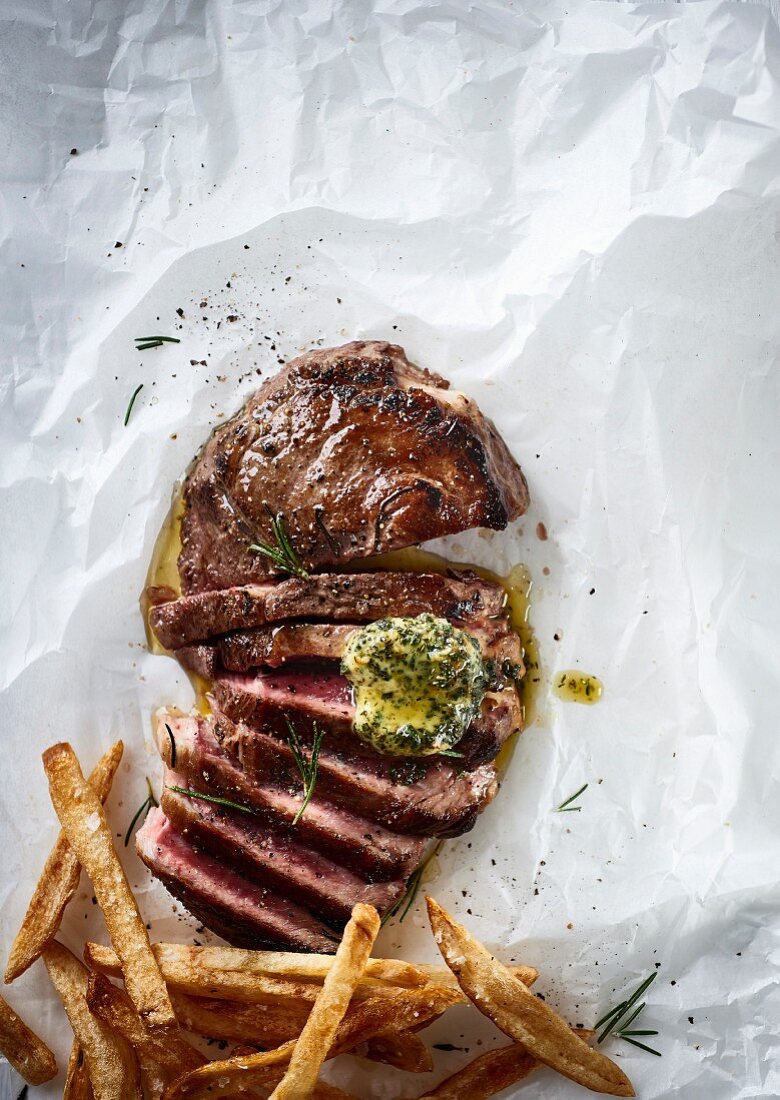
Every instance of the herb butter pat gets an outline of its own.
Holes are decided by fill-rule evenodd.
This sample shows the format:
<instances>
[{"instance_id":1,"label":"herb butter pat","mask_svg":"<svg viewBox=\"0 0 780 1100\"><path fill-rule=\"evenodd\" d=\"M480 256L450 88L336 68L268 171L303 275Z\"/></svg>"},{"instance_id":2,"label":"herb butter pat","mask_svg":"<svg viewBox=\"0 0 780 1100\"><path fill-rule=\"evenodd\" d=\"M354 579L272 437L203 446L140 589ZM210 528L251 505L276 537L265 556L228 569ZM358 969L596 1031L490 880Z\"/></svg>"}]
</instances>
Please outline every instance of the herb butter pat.
<instances>
[{"instance_id":1,"label":"herb butter pat","mask_svg":"<svg viewBox=\"0 0 780 1100\"><path fill-rule=\"evenodd\" d=\"M429 613L413 618L394 617L376 621L357 631L349 638L342 659L341 672L352 684L355 700L354 728L359 737L381 753L399 756L418 756L447 752L459 741L478 712L489 682L478 644L468 633Z\"/></svg>"}]
</instances>

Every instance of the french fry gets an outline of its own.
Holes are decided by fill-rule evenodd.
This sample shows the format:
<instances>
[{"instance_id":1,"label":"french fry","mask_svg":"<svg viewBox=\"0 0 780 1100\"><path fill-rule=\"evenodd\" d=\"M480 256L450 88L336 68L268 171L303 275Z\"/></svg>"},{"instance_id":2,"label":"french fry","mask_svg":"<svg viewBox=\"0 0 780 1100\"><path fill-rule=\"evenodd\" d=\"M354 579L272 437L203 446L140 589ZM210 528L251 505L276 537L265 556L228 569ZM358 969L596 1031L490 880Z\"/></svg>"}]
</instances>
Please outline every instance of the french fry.
<instances>
[{"instance_id":1,"label":"french fry","mask_svg":"<svg viewBox=\"0 0 780 1100\"><path fill-rule=\"evenodd\" d=\"M405 990L396 998L379 997L352 1004L339 1027L328 1057L345 1053L377 1036L425 1025L451 1006L462 1002L462 994L451 989L430 987ZM295 1045L294 1039L273 1050L246 1057L234 1057L211 1063L178 1079L166 1090L163 1100L211 1100L216 1097L231 1095L236 1088L267 1085L274 1076L272 1069L287 1064Z\"/></svg>"},{"instance_id":2,"label":"french fry","mask_svg":"<svg viewBox=\"0 0 780 1100\"><path fill-rule=\"evenodd\" d=\"M419 1100L486 1100L502 1090L528 1076L543 1064L533 1058L521 1044L513 1044L486 1053L478 1057L443 1081L431 1091L424 1094Z\"/></svg>"},{"instance_id":3,"label":"french fry","mask_svg":"<svg viewBox=\"0 0 780 1100\"><path fill-rule=\"evenodd\" d=\"M433 1068L433 1059L430 1051L414 1032L409 1030L402 1030L373 1038L367 1042L367 1055L371 1060L381 1062L406 1071L419 1073L430 1072Z\"/></svg>"},{"instance_id":4,"label":"french fry","mask_svg":"<svg viewBox=\"0 0 780 1100\"><path fill-rule=\"evenodd\" d=\"M308 969L306 962L292 963L288 969L265 970L263 956L274 955L280 957L288 953L258 952L233 948L157 943L152 949L167 985L172 989L197 996L257 1003L275 1003L282 999L314 1002L322 987L322 981L333 961L333 956L311 956L317 964ZM370 960L382 964L363 977L356 992L357 997L394 995L404 988L421 987L432 980L418 968L391 960ZM111 947L87 942L83 956L90 967L110 976L121 976L120 960ZM438 968L447 983L457 986L450 972L443 968Z\"/></svg>"},{"instance_id":5,"label":"french fry","mask_svg":"<svg viewBox=\"0 0 780 1100\"><path fill-rule=\"evenodd\" d=\"M595 1092L630 1097L635 1095L632 1085L621 1069L607 1057L587 1046L550 1007L534 995L443 909L429 896L426 900L432 930L442 955L469 999L506 1034L526 1048L530 1055L558 1072Z\"/></svg>"},{"instance_id":6,"label":"french fry","mask_svg":"<svg viewBox=\"0 0 780 1100\"><path fill-rule=\"evenodd\" d=\"M276 1004L253 1004L206 998L201 998L174 991L171 995L174 1010L180 1025L183 1029L212 1039L252 1043L270 1049L299 1035L306 1021L311 1007L309 1002L299 1001L280 1001Z\"/></svg>"},{"instance_id":7,"label":"french fry","mask_svg":"<svg viewBox=\"0 0 780 1100\"><path fill-rule=\"evenodd\" d=\"M48 943L42 954L49 976L62 1002L76 1038L84 1053L95 1100L141 1100L140 1074L137 1060L131 1047L122 1037L114 1033L90 1013L86 1001L88 973L82 964L57 940Z\"/></svg>"},{"instance_id":8,"label":"french fry","mask_svg":"<svg viewBox=\"0 0 780 1100\"><path fill-rule=\"evenodd\" d=\"M272 1094L270 1100L298 1100L309 1095L316 1084L320 1069L336 1036L337 1030L349 1006L353 993L364 970L381 925L377 910L370 906L358 902L354 907L331 966L324 980L321 993L315 1002L291 1056L287 1072Z\"/></svg>"},{"instance_id":9,"label":"french fry","mask_svg":"<svg viewBox=\"0 0 780 1100\"><path fill-rule=\"evenodd\" d=\"M0 997L0 1051L17 1072L31 1085L37 1085L52 1079L57 1073L56 1059L47 1046L25 1023L13 1010L4 999Z\"/></svg>"},{"instance_id":10,"label":"french fry","mask_svg":"<svg viewBox=\"0 0 780 1100\"><path fill-rule=\"evenodd\" d=\"M4 976L6 985L16 979L39 957L46 943L57 934L65 908L79 885L80 865L62 830L47 860L30 902L21 926L10 949ZM104 754L89 777L89 782L102 802L106 801L123 752L123 743L119 740Z\"/></svg>"},{"instance_id":11,"label":"french fry","mask_svg":"<svg viewBox=\"0 0 780 1100\"><path fill-rule=\"evenodd\" d=\"M450 985L454 988L460 988L454 975L449 968L427 964L416 964L419 970L425 974L429 982L439 986L446 986ZM533 985L538 978L539 972L533 967L522 965L514 965L506 967L510 973L529 987Z\"/></svg>"},{"instance_id":12,"label":"french fry","mask_svg":"<svg viewBox=\"0 0 780 1100\"><path fill-rule=\"evenodd\" d=\"M74 1039L71 1050L66 1074L66 1078L63 1095L63 1100L93 1100L93 1092L86 1061L83 1051L77 1039Z\"/></svg>"},{"instance_id":13,"label":"french fry","mask_svg":"<svg viewBox=\"0 0 780 1100\"><path fill-rule=\"evenodd\" d=\"M486 1100L527 1076L543 1064L531 1057L521 1043L511 1045L489 1051L473 1060L417 1100ZM580 1029L576 1032L583 1038L591 1038L594 1033Z\"/></svg>"},{"instance_id":14,"label":"french fry","mask_svg":"<svg viewBox=\"0 0 780 1100\"><path fill-rule=\"evenodd\" d=\"M197 1068L207 1060L176 1031L161 1031L148 1027L140 1018L126 992L113 984L105 976L93 973L89 975L86 1000L90 1011L107 1026L121 1035L134 1049L139 1059L143 1074L153 1094L161 1095L164 1087L184 1072Z\"/></svg>"},{"instance_id":15,"label":"french fry","mask_svg":"<svg viewBox=\"0 0 780 1100\"><path fill-rule=\"evenodd\" d=\"M100 799L84 778L73 750L66 742L45 750L43 758L53 804L69 842L91 881L114 947L120 959L127 990L141 1018L151 1026L172 1028L176 1026L175 1015L158 965L150 948L148 935L115 849Z\"/></svg>"}]
</instances>

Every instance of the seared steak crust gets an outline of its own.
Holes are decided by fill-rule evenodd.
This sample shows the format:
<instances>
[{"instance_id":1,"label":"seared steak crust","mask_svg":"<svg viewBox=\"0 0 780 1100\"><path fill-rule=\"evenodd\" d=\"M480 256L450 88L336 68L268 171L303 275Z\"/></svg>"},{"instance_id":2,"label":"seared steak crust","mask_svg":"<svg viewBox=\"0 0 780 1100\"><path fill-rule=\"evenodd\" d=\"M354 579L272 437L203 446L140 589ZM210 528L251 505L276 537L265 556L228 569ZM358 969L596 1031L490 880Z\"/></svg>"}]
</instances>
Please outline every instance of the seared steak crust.
<instances>
[{"instance_id":1,"label":"seared steak crust","mask_svg":"<svg viewBox=\"0 0 780 1100\"><path fill-rule=\"evenodd\" d=\"M476 527L503 528L527 509L528 494L524 476L494 428L469 398L450 390L446 379L411 365L400 347L381 341L359 341L336 348L309 352L288 364L265 383L233 419L213 433L186 481L179 570L184 593L252 583L275 572L270 559L247 550L251 543L273 542L268 511L283 514L289 535L306 568L314 570Z\"/></svg>"},{"instance_id":2,"label":"seared steak crust","mask_svg":"<svg viewBox=\"0 0 780 1100\"><path fill-rule=\"evenodd\" d=\"M450 575L391 572L353 574L321 574L305 578L290 578L277 584L246 585L194 594L154 606L150 613L150 624L161 644L172 650L231 631L282 621L314 618L334 621L369 622L387 616L414 616L427 612L444 618L466 622L500 615L507 598L500 585L481 580L473 573L463 572Z\"/></svg>"}]
</instances>

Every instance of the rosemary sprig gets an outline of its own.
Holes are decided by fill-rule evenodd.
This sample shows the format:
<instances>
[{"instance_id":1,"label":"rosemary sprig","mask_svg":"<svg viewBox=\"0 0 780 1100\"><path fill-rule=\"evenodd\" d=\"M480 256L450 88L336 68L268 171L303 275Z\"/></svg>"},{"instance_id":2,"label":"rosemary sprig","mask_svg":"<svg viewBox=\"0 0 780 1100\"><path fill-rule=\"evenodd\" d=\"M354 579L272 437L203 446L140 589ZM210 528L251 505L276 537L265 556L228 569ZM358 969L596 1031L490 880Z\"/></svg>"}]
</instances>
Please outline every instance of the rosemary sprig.
<instances>
[{"instance_id":1,"label":"rosemary sprig","mask_svg":"<svg viewBox=\"0 0 780 1100\"><path fill-rule=\"evenodd\" d=\"M177 749L174 736L169 724L165 722L165 726L170 742L171 749L170 760L170 766L174 771L176 767L176 755Z\"/></svg>"},{"instance_id":2,"label":"rosemary sprig","mask_svg":"<svg viewBox=\"0 0 780 1100\"><path fill-rule=\"evenodd\" d=\"M135 401L138 395L143 388L143 383L141 383L135 389L129 401L124 418L124 426L127 427Z\"/></svg>"},{"instance_id":3,"label":"rosemary sprig","mask_svg":"<svg viewBox=\"0 0 780 1100\"><path fill-rule=\"evenodd\" d=\"M135 826L141 816L145 817L151 807L157 807L158 803L153 792L150 780L146 777L147 788L148 792L147 797L138 809L132 819L124 838L124 847L127 847Z\"/></svg>"},{"instance_id":4,"label":"rosemary sprig","mask_svg":"<svg viewBox=\"0 0 780 1100\"><path fill-rule=\"evenodd\" d=\"M661 1057L661 1052L638 1040L638 1036L644 1037L658 1035L658 1030L632 1029L631 1025L646 1006L646 1002L637 1003L658 975L656 970L643 981L629 998L621 1002L599 1020L595 1024L596 1030L603 1028L596 1041L600 1044L610 1036L615 1036L653 1055Z\"/></svg>"},{"instance_id":5,"label":"rosemary sprig","mask_svg":"<svg viewBox=\"0 0 780 1100\"><path fill-rule=\"evenodd\" d=\"M276 545L260 542L254 543L249 546L250 551L262 554L272 560L280 571L306 579L310 575L303 566L300 557L294 547L286 530L283 512L274 513L266 502L265 507L270 517L272 534Z\"/></svg>"},{"instance_id":6,"label":"rosemary sprig","mask_svg":"<svg viewBox=\"0 0 780 1100\"><path fill-rule=\"evenodd\" d=\"M317 778L320 749L324 733L315 723L313 727L314 736L308 761L295 728L289 717L285 715L285 719L289 732L288 743L302 778L304 797L302 803L293 820L293 827L300 821L311 799L316 784Z\"/></svg>"},{"instance_id":7,"label":"rosemary sprig","mask_svg":"<svg viewBox=\"0 0 780 1100\"><path fill-rule=\"evenodd\" d=\"M429 863L441 848L441 841L436 844L423 861L407 880L406 888L404 892L385 913L380 921L382 928L387 923L403 908L398 923L402 923L412 907L415 901L421 885L424 873Z\"/></svg>"},{"instance_id":8,"label":"rosemary sprig","mask_svg":"<svg viewBox=\"0 0 780 1100\"><path fill-rule=\"evenodd\" d=\"M186 788L174 785L167 785L165 789L182 794L194 799L200 799L221 806L237 810L251 815L255 813L254 809L225 798L205 794Z\"/></svg>"},{"instance_id":9,"label":"rosemary sprig","mask_svg":"<svg viewBox=\"0 0 780 1100\"><path fill-rule=\"evenodd\" d=\"M135 350L141 351L162 346L167 343L178 344L181 342L179 338L175 338L166 336L148 336L146 337L134 338L135 346Z\"/></svg>"},{"instance_id":10,"label":"rosemary sprig","mask_svg":"<svg viewBox=\"0 0 780 1100\"><path fill-rule=\"evenodd\" d=\"M585 783L581 788L564 801L555 808L555 812L580 812L582 808L581 806L575 806L571 804L588 788L589 784Z\"/></svg>"}]
</instances>

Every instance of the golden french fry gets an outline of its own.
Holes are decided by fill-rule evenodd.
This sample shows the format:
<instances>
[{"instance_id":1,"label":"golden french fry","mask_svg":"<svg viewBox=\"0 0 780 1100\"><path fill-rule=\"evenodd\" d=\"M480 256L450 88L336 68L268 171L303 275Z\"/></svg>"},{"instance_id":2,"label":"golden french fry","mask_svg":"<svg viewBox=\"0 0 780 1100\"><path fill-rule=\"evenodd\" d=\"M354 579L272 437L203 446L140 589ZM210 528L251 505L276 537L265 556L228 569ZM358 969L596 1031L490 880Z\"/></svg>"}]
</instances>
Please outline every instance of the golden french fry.
<instances>
[{"instance_id":1,"label":"golden french fry","mask_svg":"<svg viewBox=\"0 0 780 1100\"><path fill-rule=\"evenodd\" d=\"M423 1025L438 1016L449 1007L462 1001L462 994L451 989L424 987L420 989L405 990L395 999L381 997L370 999L351 1005L340 1026L328 1055L332 1057L349 1051L376 1036ZM230 1095L235 1088L267 1085L275 1077L268 1069L285 1065L295 1045L294 1039L274 1050L247 1057L235 1057L212 1063L182 1077L166 1090L163 1100L212 1100L216 1097Z\"/></svg>"},{"instance_id":2,"label":"golden french fry","mask_svg":"<svg viewBox=\"0 0 780 1100\"><path fill-rule=\"evenodd\" d=\"M311 1006L311 1002L291 1000L273 1004L236 1002L222 999L201 998L174 991L170 994L179 1025L184 1029L212 1039L252 1043L270 1049L299 1035L307 1019Z\"/></svg>"},{"instance_id":3,"label":"golden french fry","mask_svg":"<svg viewBox=\"0 0 780 1100\"><path fill-rule=\"evenodd\" d=\"M87 992L87 1005L93 1014L114 1031L119 1033L134 1049L139 1059L146 1079L153 1082L152 1091L161 1094L165 1086L184 1072L202 1066L207 1059L176 1031L152 1029L141 1020L126 992L113 984L105 976L93 973L89 976Z\"/></svg>"},{"instance_id":4,"label":"golden french fry","mask_svg":"<svg viewBox=\"0 0 780 1100\"><path fill-rule=\"evenodd\" d=\"M83 1051L77 1039L74 1039L69 1058L63 1095L63 1100L93 1100L93 1091L86 1061Z\"/></svg>"},{"instance_id":5,"label":"golden french fry","mask_svg":"<svg viewBox=\"0 0 780 1100\"><path fill-rule=\"evenodd\" d=\"M95 1100L141 1100L140 1073L135 1055L129 1044L92 1015L86 1003L88 973L83 965L57 940L49 942L42 954L48 974L62 1002L76 1038L84 1052Z\"/></svg>"},{"instance_id":6,"label":"golden french fry","mask_svg":"<svg viewBox=\"0 0 780 1100\"><path fill-rule=\"evenodd\" d=\"M4 999L0 997L0 1051L17 1072L31 1085L37 1085L52 1079L57 1073L56 1059L47 1046L25 1023L13 1010Z\"/></svg>"},{"instance_id":7,"label":"golden french fry","mask_svg":"<svg viewBox=\"0 0 780 1100\"><path fill-rule=\"evenodd\" d=\"M403 1030L369 1039L366 1053L368 1058L410 1072L425 1073L433 1070L433 1062L431 1052L413 1031Z\"/></svg>"},{"instance_id":8,"label":"golden french fry","mask_svg":"<svg viewBox=\"0 0 780 1100\"><path fill-rule=\"evenodd\" d=\"M438 986L446 986L450 985L454 988L459 988L456 977L449 968L427 964L416 964L419 970L426 975L428 981ZM508 971L527 986L533 985L538 978L539 972L533 967L522 965L507 966Z\"/></svg>"},{"instance_id":9,"label":"golden french fry","mask_svg":"<svg viewBox=\"0 0 780 1100\"><path fill-rule=\"evenodd\" d=\"M535 996L442 908L429 896L427 900L429 917L434 936L445 961L452 970L463 990L476 1007L510 1037L523 1045L534 1058L595 1092L630 1097L635 1095L632 1085L621 1069L604 1055L588 1047L549 1006Z\"/></svg>"},{"instance_id":10,"label":"golden french fry","mask_svg":"<svg viewBox=\"0 0 780 1100\"><path fill-rule=\"evenodd\" d=\"M147 932L113 844L111 833L100 800L84 778L74 752L68 743L60 743L46 750L43 757L53 805L72 848L91 881L114 947L120 959L127 990L141 1018L154 1027L176 1027L176 1020L164 981L151 949Z\"/></svg>"},{"instance_id":11,"label":"golden french fry","mask_svg":"<svg viewBox=\"0 0 780 1100\"><path fill-rule=\"evenodd\" d=\"M274 1003L282 999L314 1002L322 987L322 981L332 964L333 956L296 956L301 959L311 958L315 961L311 967L305 962L266 968L265 957L272 956L294 958L293 954L264 952L222 947L158 943L152 949L167 984L173 989L197 996L257 1003ZM393 960L369 960L382 965L372 968L373 973L364 975L356 991L358 997L386 995L393 996L403 988L422 987L432 980L420 968ZM121 976L121 966L116 952L110 947L87 942L83 956L90 967L110 976ZM449 970L439 967L439 972L448 984L457 985Z\"/></svg>"},{"instance_id":12,"label":"golden french fry","mask_svg":"<svg viewBox=\"0 0 780 1100\"><path fill-rule=\"evenodd\" d=\"M56 935L66 906L77 889L80 875L80 865L64 833L60 832L45 865L28 907L26 914L9 952L4 978L6 984L16 979L39 957L46 943ZM103 803L107 798L123 752L123 743L119 740L104 754L89 777L89 783Z\"/></svg>"},{"instance_id":13,"label":"golden french fry","mask_svg":"<svg viewBox=\"0 0 780 1100\"><path fill-rule=\"evenodd\" d=\"M377 910L371 906L359 903L354 906L331 967L324 980L321 993L315 1002L305 1025L292 1052L287 1072L272 1094L270 1100L300 1100L310 1094L317 1080L322 1063L326 1058L359 980L363 973L381 925Z\"/></svg>"},{"instance_id":14,"label":"golden french fry","mask_svg":"<svg viewBox=\"0 0 780 1100\"><path fill-rule=\"evenodd\" d=\"M522 1044L512 1044L488 1052L476 1058L447 1078L418 1100L486 1100L527 1076L543 1064L530 1056ZM591 1038L594 1033L579 1028L576 1033L582 1038Z\"/></svg>"},{"instance_id":15,"label":"golden french fry","mask_svg":"<svg viewBox=\"0 0 780 1100\"><path fill-rule=\"evenodd\" d=\"M244 1001L248 1003L278 1003L281 999L313 1002L322 988L322 983L293 980L278 976L241 970L221 970L202 964L200 948L169 944L156 944L151 947L164 979L174 990L212 998ZM90 967L110 976L121 976L122 971L119 957L112 948L90 942L85 945L84 958Z\"/></svg>"}]
</instances>

